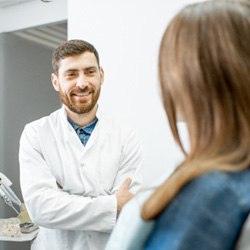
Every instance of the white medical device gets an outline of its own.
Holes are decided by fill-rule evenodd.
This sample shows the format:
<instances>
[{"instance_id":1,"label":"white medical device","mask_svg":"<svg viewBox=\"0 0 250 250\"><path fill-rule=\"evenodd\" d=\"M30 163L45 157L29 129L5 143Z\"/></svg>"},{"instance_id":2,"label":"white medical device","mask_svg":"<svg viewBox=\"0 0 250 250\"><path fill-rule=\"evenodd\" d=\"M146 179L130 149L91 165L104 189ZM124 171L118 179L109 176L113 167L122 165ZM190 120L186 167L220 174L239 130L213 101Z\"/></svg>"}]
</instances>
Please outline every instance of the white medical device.
<instances>
[{"instance_id":1,"label":"white medical device","mask_svg":"<svg viewBox=\"0 0 250 250\"><path fill-rule=\"evenodd\" d=\"M0 195L6 204L14 210L17 214L18 215L20 215L21 212L24 212L23 208L22 203L15 193L14 193L10 187L12 184L12 183L4 174L0 172ZM20 224L20 229L22 233L30 233L38 229L38 226L35 225L31 222L24 222Z\"/></svg>"},{"instance_id":2,"label":"white medical device","mask_svg":"<svg viewBox=\"0 0 250 250\"><path fill-rule=\"evenodd\" d=\"M12 183L4 174L0 172L0 195L6 204L10 207L19 215L21 211L22 207L22 204L20 200L12 190L10 187L12 184Z\"/></svg>"}]
</instances>

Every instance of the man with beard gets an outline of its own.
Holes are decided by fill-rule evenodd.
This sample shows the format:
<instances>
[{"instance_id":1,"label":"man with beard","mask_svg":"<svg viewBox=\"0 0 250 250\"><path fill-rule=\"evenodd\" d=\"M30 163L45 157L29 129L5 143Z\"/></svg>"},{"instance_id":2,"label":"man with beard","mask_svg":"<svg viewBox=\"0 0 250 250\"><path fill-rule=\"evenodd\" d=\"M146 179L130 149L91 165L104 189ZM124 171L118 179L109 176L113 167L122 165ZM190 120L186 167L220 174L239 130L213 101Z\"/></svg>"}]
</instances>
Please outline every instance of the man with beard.
<instances>
[{"instance_id":1,"label":"man with beard","mask_svg":"<svg viewBox=\"0 0 250 250\"><path fill-rule=\"evenodd\" d=\"M98 53L93 45L81 40L71 40L62 44L54 51L52 61L53 71L51 79L54 89L59 93L62 104L62 108L47 116L26 125L21 137L19 155L21 188L26 206L32 221L40 227L38 235L32 244L32 250L49 249L58 250L103 249L119 214L123 206L133 197L133 193L137 191L141 184L141 170L142 160L139 143L132 130L102 114L97 104L104 78L104 70L100 67Z\"/></svg>"}]
</instances>

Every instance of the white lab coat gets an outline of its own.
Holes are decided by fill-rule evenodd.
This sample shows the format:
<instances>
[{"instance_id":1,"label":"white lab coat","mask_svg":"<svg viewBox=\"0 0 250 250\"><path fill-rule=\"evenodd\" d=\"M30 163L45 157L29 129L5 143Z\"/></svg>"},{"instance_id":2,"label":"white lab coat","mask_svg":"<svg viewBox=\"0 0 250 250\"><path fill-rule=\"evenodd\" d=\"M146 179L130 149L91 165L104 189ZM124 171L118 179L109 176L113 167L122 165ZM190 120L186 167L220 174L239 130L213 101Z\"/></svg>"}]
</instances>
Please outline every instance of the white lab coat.
<instances>
[{"instance_id":1,"label":"white lab coat","mask_svg":"<svg viewBox=\"0 0 250 250\"><path fill-rule=\"evenodd\" d=\"M68 122L64 106L48 116L26 125L21 137L19 156L21 189L27 209L33 222L40 226L38 235L32 244L32 250L103 250L111 231L115 224L117 216L117 202L114 194L127 177L131 177L133 181L131 188L132 193L137 191L141 184L141 172L142 160L140 146L132 130L98 113L97 112L98 122L95 127L86 146L82 144L73 128Z\"/></svg>"}]
</instances>

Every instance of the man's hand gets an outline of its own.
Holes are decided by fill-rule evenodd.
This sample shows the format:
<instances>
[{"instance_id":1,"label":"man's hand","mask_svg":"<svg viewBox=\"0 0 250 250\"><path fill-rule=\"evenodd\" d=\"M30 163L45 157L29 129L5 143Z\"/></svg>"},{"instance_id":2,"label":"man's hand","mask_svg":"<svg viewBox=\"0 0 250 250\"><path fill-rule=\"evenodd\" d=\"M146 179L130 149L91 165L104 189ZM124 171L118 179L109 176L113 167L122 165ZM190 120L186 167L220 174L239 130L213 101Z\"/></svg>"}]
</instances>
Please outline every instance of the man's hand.
<instances>
[{"instance_id":1,"label":"man's hand","mask_svg":"<svg viewBox=\"0 0 250 250\"><path fill-rule=\"evenodd\" d=\"M127 178L123 183L118 190L116 194L117 202L117 214L119 214L124 205L131 199L134 197L134 193L133 195L130 191L129 193L129 187L132 181L132 179L131 178Z\"/></svg>"}]
</instances>

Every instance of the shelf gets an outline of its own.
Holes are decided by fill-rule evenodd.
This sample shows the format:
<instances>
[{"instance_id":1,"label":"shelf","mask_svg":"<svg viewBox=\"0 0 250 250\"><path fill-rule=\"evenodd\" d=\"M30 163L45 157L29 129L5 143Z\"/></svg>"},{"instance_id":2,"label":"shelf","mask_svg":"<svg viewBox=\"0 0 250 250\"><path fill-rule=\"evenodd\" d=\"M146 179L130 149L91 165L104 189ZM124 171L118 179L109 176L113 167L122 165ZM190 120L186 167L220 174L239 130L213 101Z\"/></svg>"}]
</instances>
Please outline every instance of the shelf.
<instances>
[{"instance_id":1,"label":"shelf","mask_svg":"<svg viewBox=\"0 0 250 250\"><path fill-rule=\"evenodd\" d=\"M22 233L20 236L16 237L4 236L0 236L0 241L12 241L19 242L30 241L32 240L37 236L39 229L36 230L30 233L25 233L27 234Z\"/></svg>"}]
</instances>

